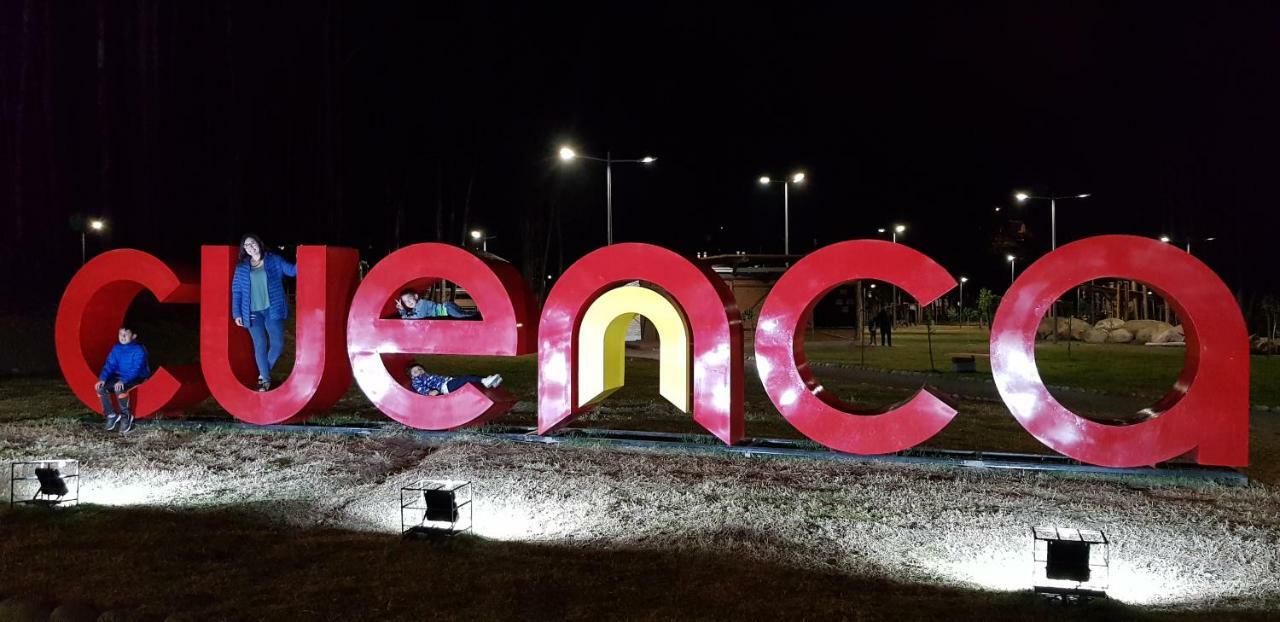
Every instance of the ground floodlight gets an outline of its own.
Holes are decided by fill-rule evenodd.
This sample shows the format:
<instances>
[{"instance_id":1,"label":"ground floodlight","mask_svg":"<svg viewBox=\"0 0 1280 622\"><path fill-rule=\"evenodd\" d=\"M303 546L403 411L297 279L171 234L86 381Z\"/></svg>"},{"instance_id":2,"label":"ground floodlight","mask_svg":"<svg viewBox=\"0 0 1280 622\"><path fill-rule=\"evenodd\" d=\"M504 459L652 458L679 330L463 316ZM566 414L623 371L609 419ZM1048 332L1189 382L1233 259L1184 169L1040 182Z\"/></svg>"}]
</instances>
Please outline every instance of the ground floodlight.
<instances>
[{"instance_id":1,"label":"ground floodlight","mask_svg":"<svg viewBox=\"0 0 1280 622\"><path fill-rule=\"evenodd\" d=\"M36 495L43 496L60 498L65 496L69 491L67 485L60 472L56 467L48 466L35 469L35 473L40 485Z\"/></svg>"},{"instance_id":2,"label":"ground floodlight","mask_svg":"<svg viewBox=\"0 0 1280 622\"><path fill-rule=\"evenodd\" d=\"M79 461L64 459L58 460L20 461L10 463L10 506L25 504L51 507L70 504L78 506L79 488ZM34 492L29 499L25 496L34 488Z\"/></svg>"},{"instance_id":3,"label":"ground floodlight","mask_svg":"<svg viewBox=\"0 0 1280 622\"><path fill-rule=\"evenodd\" d=\"M1109 543L1104 533L1097 530L1045 527L1032 528L1033 540L1033 587L1036 592L1067 597L1105 597L1109 578Z\"/></svg>"},{"instance_id":4,"label":"ground floodlight","mask_svg":"<svg viewBox=\"0 0 1280 622\"><path fill-rule=\"evenodd\" d=\"M456 535L471 530L473 525L473 489L470 481L423 480L401 489L401 532L404 537L420 537L431 538Z\"/></svg>"}]
</instances>

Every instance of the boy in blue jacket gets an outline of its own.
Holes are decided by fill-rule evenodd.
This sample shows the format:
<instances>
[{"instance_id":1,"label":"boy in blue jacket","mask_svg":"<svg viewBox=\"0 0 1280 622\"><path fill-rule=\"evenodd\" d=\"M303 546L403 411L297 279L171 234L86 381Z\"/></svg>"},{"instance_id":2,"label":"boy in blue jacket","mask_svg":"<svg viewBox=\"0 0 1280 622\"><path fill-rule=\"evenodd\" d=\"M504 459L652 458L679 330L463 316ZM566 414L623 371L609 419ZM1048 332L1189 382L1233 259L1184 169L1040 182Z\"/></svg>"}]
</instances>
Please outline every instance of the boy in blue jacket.
<instances>
[{"instance_id":1,"label":"boy in blue jacket","mask_svg":"<svg viewBox=\"0 0 1280 622\"><path fill-rule=\"evenodd\" d=\"M428 373L421 364L414 363L408 366L407 370L409 375L412 389L418 394L430 396L447 394L458 390L467 384L476 384L486 388L498 388L502 382L501 375L495 374L482 378L478 376L464 376L452 377Z\"/></svg>"},{"instance_id":2,"label":"boy in blue jacket","mask_svg":"<svg viewBox=\"0 0 1280 622\"><path fill-rule=\"evenodd\" d=\"M129 408L128 391L148 378L150 374L147 349L141 344L136 342L137 334L128 327L121 327L118 332L118 342L109 353L95 389L102 402L103 412L106 416L106 429L113 432L118 424L122 434L128 434L133 429L134 418ZM118 412L113 407L111 396L114 391L119 405Z\"/></svg>"},{"instance_id":3,"label":"boy in blue jacket","mask_svg":"<svg viewBox=\"0 0 1280 622\"><path fill-rule=\"evenodd\" d=\"M477 312L464 310L452 302L438 303L424 299L416 292L411 289L404 289L396 300L396 307L402 319L426 319L447 317L457 319L467 319L477 317Z\"/></svg>"}]
</instances>

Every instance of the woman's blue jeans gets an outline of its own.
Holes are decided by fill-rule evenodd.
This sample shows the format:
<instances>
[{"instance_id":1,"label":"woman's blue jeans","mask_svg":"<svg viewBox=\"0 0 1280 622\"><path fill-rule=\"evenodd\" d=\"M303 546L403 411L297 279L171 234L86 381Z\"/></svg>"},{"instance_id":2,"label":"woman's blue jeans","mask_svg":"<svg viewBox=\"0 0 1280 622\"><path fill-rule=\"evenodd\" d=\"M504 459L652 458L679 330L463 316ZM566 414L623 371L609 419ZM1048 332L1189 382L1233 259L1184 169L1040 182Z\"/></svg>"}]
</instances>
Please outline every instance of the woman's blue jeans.
<instances>
[{"instance_id":1,"label":"woman's blue jeans","mask_svg":"<svg viewBox=\"0 0 1280 622\"><path fill-rule=\"evenodd\" d=\"M284 342L284 321L268 318L266 312L255 312L250 315L248 326L254 347L255 359L259 372L259 379L269 379L271 370L274 366L282 353Z\"/></svg>"}]
</instances>

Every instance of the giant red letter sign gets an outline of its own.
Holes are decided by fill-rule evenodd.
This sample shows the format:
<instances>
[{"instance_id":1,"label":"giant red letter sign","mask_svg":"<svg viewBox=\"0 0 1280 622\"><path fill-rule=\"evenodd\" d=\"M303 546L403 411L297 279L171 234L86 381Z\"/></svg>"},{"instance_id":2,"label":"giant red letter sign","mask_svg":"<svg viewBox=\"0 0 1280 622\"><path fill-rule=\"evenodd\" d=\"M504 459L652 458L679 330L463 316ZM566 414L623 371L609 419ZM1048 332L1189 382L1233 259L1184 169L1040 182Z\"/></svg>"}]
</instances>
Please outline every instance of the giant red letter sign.
<instances>
[{"instance_id":1,"label":"giant red letter sign","mask_svg":"<svg viewBox=\"0 0 1280 622\"><path fill-rule=\"evenodd\" d=\"M879 414L861 413L819 385L806 361L803 349L803 326L813 308L823 296L844 282L873 278L895 284L925 306L955 286L955 281L948 272L927 256L904 245L874 240L861 240L836 243L812 253L790 268L770 291L757 323L755 350L758 373L768 395L783 416L802 433L825 446L848 453L881 454L905 450L930 438L949 423L957 412L924 388L907 403Z\"/></svg>"},{"instance_id":2,"label":"giant red letter sign","mask_svg":"<svg viewBox=\"0 0 1280 622\"><path fill-rule=\"evenodd\" d=\"M378 409L399 422L418 429L445 430L483 422L511 410L517 399L506 391L465 386L462 390L439 396L420 396L405 386L404 366L416 354L493 355L511 356L532 352L535 314L531 293L516 268L505 262L477 257L461 248L437 243L422 243L400 249L383 259L366 276L355 295L348 322L348 352L358 385ZM441 279L456 283L470 293L482 316L480 321L440 319L401 320L396 314L393 305L399 292L407 286L418 287Z\"/></svg>"},{"instance_id":3,"label":"giant red letter sign","mask_svg":"<svg viewBox=\"0 0 1280 622\"><path fill-rule=\"evenodd\" d=\"M1109 467L1152 465L1195 450L1198 464L1244 466L1248 463L1249 365L1245 324L1229 290L1206 265L1173 246L1142 237L1113 235L1095 237L1065 245L1029 266L1005 295L995 316L991 336L991 363L996 385L1010 411L1033 436L1055 451L1084 462ZM1154 407L1158 418L1127 426L1106 425L1081 418L1059 404L1043 384L1036 366L1034 349L1037 326L1053 301L1076 285L1096 278L1137 279L1149 285L1169 303L1185 324L1187 349L1184 368L1172 391Z\"/></svg>"},{"instance_id":4,"label":"giant red letter sign","mask_svg":"<svg viewBox=\"0 0 1280 622\"><path fill-rule=\"evenodd\" d=\"M260 392L247 386L257 375L253 360L251 340L246 329L234 325L230 316L230 289L238 248L222 246L203 246L202 252L201 359L203 370L214 398L237 419L261 425L278 423L295 418L305 411L324 410L336 403L350 386L351 372L344 350L347 309L357 278L358 253L353 249L318 246L297 247L296 346L295 364L287 380L271 391Z\"/></svg>"},{"instance_id":5,"label":"giant red letter sign","mask_svg":"<svg viewBox=\"0 0 1280 622\"><path fill-rule=\"evenodd\" d=\"M743 371L741 319L731 291L714 272L661 247L637 243L616 244L592 252L573 264L562 276L549 295L542 312L538 341L539 377L539 432L545 434L563 425L590 406L578 407L576 374L578 368L576 338L583 316L592 302L610 288L635 280L647 281L663 288L675 299L687 317L693 339L693 419L728 445L741 439L743 432Z\"/></svg>"},{"instance_id":6,"label":"giant red letter sign","mask_svg":"<svg viewBox=\"0 0 1280 622\"><path fill-rule=\"evenodd\" d=\"M130 303L143 288L149 291L161 302L193 304L200 302L200 290L192 272L177 273L151 254L135 250L114 250L95 257L79 270L67 287L59 305L55 329L56 350L61 370L73 393L88 407L101 414L101 404L94 390L98 373L114 343ZM197 365L156 368L152 377L138 386L133 411L137 417L146 418L159 411L189 407L205 399L209 394Z\"/></svg>"}]
</instances>

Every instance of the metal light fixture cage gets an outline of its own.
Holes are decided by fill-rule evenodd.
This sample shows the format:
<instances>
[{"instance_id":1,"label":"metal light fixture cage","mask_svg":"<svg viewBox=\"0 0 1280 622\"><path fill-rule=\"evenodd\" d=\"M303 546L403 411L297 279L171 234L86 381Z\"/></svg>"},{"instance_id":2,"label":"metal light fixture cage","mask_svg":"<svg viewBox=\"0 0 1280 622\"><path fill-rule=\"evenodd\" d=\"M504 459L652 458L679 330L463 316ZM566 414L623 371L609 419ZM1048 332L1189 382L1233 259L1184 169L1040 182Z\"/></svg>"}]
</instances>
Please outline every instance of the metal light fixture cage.
<instances>
[{"instance_id":1,"label":"metal light fixture cage","mask_svg":"<svg viewBox=\"0 0 1280 622\"><path fill-rule=\"evenodd\" d=\"M401 516L401 533L406 536L419 535L440 535L451 536L473 530L473 487L471 481L447 480L421 480L411 485L401 488L400 496Z\"/></svg>"},{"instance_id":2,"label":"metal light fixture cage","mask_svg":"<svg viewBox=\"0 0 1280 622\"><path fill-rule=\"evenodd\" d=\"M80 465L78 460L70 459L54 459L50 460L18 461L10 462L10 507L20 504L50 507L67 505L78 506L80 486Z\"/></svg>"},{"instance_id":3,"label":"metal light fixture cage","mask_svg":"<svg viewBox=\"0 0 1280 622\"><path fill-rule=\"evenodd\" d=\"M1033 587L1036 592L1069 596L1095 597L1104 595L1109 583L1109 543L1104 533L1097 530L1051 527L1036 527L1032 529L1033 541Z\"/></svg>"}]
</instances>

